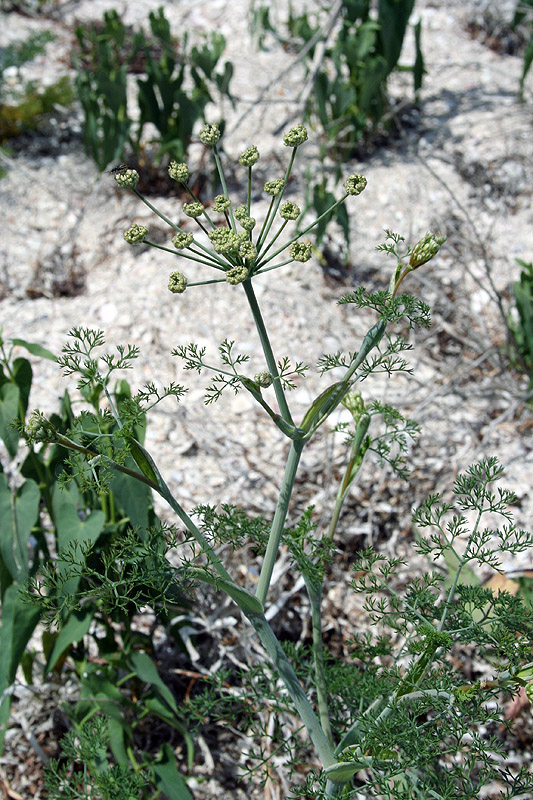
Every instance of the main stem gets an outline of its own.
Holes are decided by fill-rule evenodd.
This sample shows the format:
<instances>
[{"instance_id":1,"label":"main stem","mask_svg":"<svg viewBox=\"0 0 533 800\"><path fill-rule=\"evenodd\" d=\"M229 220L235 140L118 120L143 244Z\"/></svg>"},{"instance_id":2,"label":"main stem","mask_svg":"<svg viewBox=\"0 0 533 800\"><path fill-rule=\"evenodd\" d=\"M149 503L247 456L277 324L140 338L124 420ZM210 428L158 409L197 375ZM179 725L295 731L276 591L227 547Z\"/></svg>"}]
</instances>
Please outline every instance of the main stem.
<instances>
[{"instance_id":1,"label":"main stem","mask_svg":"<svg viewBox=\"0 0 533 800\"><path fill-rule=\"evenodd\" d=\"M277 505L272 524L264 559L256 592L256 596L264 606L270 584L275 562L278 554L280 542L286 518L291 495L301 454L304 444L301 440L292 440L280 491Z\"/></svg>"},{"instance_id":2,"label":"main stem","mask_svg":"<svg viewBox=\"0 0 533 800\"><path fill-rule=\"evenodd\" d=\"M290 412L282 385L281 380L264 321L253 288L251 280L245 280L243 285L256 326L269 372L273 380L273 386L280 411L282 416L286 422L294 427L294 423Z\"/></svg>"}]
</instances>

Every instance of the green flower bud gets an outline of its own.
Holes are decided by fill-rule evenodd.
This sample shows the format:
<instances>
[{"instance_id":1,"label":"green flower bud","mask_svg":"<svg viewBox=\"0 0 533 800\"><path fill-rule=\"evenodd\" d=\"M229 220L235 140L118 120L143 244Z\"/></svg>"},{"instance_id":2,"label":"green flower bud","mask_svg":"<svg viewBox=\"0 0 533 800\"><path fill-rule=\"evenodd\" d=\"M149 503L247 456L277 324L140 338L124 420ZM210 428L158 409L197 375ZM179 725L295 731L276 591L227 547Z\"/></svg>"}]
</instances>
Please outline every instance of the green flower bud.
<instances>
[{"instance_id":1,"label":"green flower bud","mask_svg":"<svg viewBox=\"0 0 533 800\"><path fill-rule=\"evenodd\" d=\"M124 233L124 238L126 242L132 245L142 242L146 236L148 232L148 228L142 225L134 224Z\"/></svg>"},{"instance_id":2,"label":"green flower bud","mask_svg":"<svg viewBox=\"0 0 533 800\"><path fill-rule=\"evenodd\" d=\"M179 163L175 161L171 161L168 167L168 173L171 178L179 182L185 183L189 176L189 171L188 166L184 163Z\"/></svg>"},{"instance_id":3,"label":"green flower bud","mask_svg":"<svg viewBox=\"0 0 533 800\"><path fill-rule=\"evenodd\" d=\"M268 388L272 384L273 380L271 374L267 371L257 373L254 377L254 382L259 386L263 388Z\"/></svg>"},{"instance_id":4,"label":"green flower bud","mask_svg":"<svg viewBox=\"0 0 533 800\"><path fill-rule=\"evenodd\" d=\"M239 159L239 162L242 166L249 167L253 166L259 159L259 152L256 146L254 145L245 150L241 155Z\"/></svg>"},{"instance_id":5,"label":"green flower bud","mask_svg":"<svg viewBox=\"0 0 533 800\"><path fill-rule=\"evenodd\" d=\"M226 281L232 285L236 285L242 282L247 279L249 273L247 267L235 267L230 269L226 273Z\"/></svg>"},{"instance_id":6,"label":"green flower bud","mask_svg":"<svg viewBox=\"0 0 533 800\"><path fill-rule=\"evenodd\" d=\"M409 267L413 270L426 263L434 257L439 252L440 248L446 239L446 236L428 231L422 239L414 246L410 256Z\"/></svg>"},{"instance_id":7,"label":"green flower bud","mask_svg":"<svg viewBox=\"0 0 533 800\"><path fill-rule=\"evenodd\" d=\"M347 178L344 184L344 187L347 193L354 196L359 195L366 187L367 183L367 179L363 175L357 174L353 174Z\"/></svg>"},{"instance_id":8,"label":"green flower bud","mask_svg":"<svg viewBox=\"0 0 533 800\"><path fill-rule=\"evenodd\" d=\"M219 195L214 198L213 206L213 210L217 212L221 212L222 213L230 207L231 201L225 195Z\"/></svg>"},{"instance_id":9,"label":"green flower bud","mask_svg":"<svg viewBox=\"0 0 533 800\"><path fill-rule=\"evenodd\" d=\"M360 391L349 391L344 396L342 400L342 404L352 415L356 420L364 410L365 405Z\"/></svg>"},{"instance_id":10,"label":"green flower bud","mask_svg":"<svg viewBox=\"0 0 533 800\"><path fill-rule=\"evenodd\" d=\"M239 220L241 225L244 229L245 231L250 232L255 227L256 223L256 222L255 218L250 217L246 217L240 220Z\"/></svg>"},{"instance_id":11,"label":"green flower bud","mask_svg":"<svg viewBox=\"0 0 533 800\"><path fill-rule=\"evenodd\" d=\"M193 241L193 234L179 231L172 239L172 242L175 248L179 250L185 249L190 246Z\"/></svg>"},{"instance_id":12,"label":"green flower bud","mask_svg":"<svg viewBox=\"0 0 533 800\"><path fill-rule=\"evenodd\" d=\"M257 256L257 250L254 244L249 241L245 241L240 245L239 250L239 254L243 259L248 260L254 260Z\"/></svg>"},{"instance_id":13,"label":"green flower bud","mask_svg":"<svg viewBox=\"0 0 533 800\"><path fill-rule=\"evenodd\" d=\"M139 174L136 170L132 169L127 169L122 171L114 173L114 178L116 183L122 188L127 188L134 189L137 185L139 181Z\"/></svg>"},{"instance_id":14,"label":"green flower bud","mask_svg":"<svg viewBox=\"0 0 533 800\"><path fill-rule=\"evenodd\" d=\"M304 143L307 140L308 136L306 128L302 124L298 124L298 125L290 129L284 136L283 140L285 145L289 147L297 147Z\"/></svg>"},{"instance_id":15,"label":"green flower bud","mask_svg":"<svg viewBox=\"0 0 533 800\"><path fill-rule=\"evenodd\" d=\"M220 133L217 122L211 125L207 124L206 123L199 135L201 140L205 145L209 146L213 146L217 143L220 138Z\"/></svg>"},{"instance_id":16,"label":"green flower bud","mask_svg":"<svg viewBox=\"0 0 533 800\"><path fill-rule=\"evenodd\" d=\"M34 410L26 423L24 429L24 433L26 438L29 443L46 442L51 442L58 441L59 437L59 433L53 424L45 417L43 413L38 410Z\"/></svg>"},{"instance_id":17,"label":"green flower bud","mask_svg":"<svg viewBox=\"0 0 533 800\"><path fill-rule=\"evenodd\" d=\"M248 215L248 211L246 207L247 206L241 205L234 210L234 214L235 218L239 221L247 217Z\"/></svg>"},{"instance_id":18,"label":"green flower bud","mask_svg":"<svg viewBox=\"0 0 533 800\"><path fill-rule=\"evenodd\" d=\"M287 220L296 220L300 215L300 208L295 204L287 200L281 207L279 212L281 217Z\"/></svg>"},{"instance_id":19,"label":"green flower bud","mask_svg":"<svg viewBox=\"0 0 533 800\"><path fill-rule=\"evenodd\" d=\"M264 184L264 192L273 196L277 196L283 189L285 185L285 179L278 179L273 181L269 181Z\"/></svg>"},{"instance_id":20,"label":"green flower bud","mask_svg":"<svg viewBox=\"0 0 533 800\"><path fill-rule=\"evenodd\" d=\"M228 228L225 227L221 228L217 228L209 232L208 236L216 253L225 254L237 253L240 245L242 241L237 234L236 234Z\"/></svg>"},{"instance_id":21,"label":"green flower bud","mask_svg":"<svg viewBox=\"0 0 533 800\"><path fill-rule=\"evenodd\" d=\"M184 213L188 216L196 219L204 213L204 206L199 202L193 202L191 203L185 203L183 207Z\"/></svg>"},{"instance_id":22,"label":"green flower bud","mask_svg":"<svg viewBox=\"0 0 533 800\"><path fill-rule=\"evenodd\" d=\"M177 272L172 272L169 277L168 285L168 289L173 293L183 293L187 286L187 280L186 276L181 273Z\"/></svg>"},{"instance_id":23,"label":"green flower bud","mask_svg":"<svg viewBox=\"0 0 533 800\"><path fill-rule=\"evenodd\" d=\"M291 258L295 261L300 262L307 262L311 258L312 254L312 243L308 240L301 242L296 242L291 245L289 249L289 254Z\"/></svg>"}]
</instances>

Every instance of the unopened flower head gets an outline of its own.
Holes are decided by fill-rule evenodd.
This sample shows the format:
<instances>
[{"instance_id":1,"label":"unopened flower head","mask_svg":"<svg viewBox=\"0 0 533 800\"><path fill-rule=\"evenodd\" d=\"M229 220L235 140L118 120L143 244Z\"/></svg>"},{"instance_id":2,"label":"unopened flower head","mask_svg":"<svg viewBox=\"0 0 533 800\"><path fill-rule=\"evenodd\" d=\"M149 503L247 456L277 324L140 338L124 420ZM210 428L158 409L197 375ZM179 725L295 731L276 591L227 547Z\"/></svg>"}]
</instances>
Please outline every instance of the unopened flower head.
<instances>
[{"instance_id":1,"label":"unopened flower head","mask_svg":"<svg viewBox=\"0 0 533 800\"><path fill-rule=\"evenodd\" d=\"M267 371L263 371L258 373L254 376L254 382L259 386L263 388L268 388L272 384L273 380L271 374Z\"/></svg>"},{"instance_id":2,"label":"unopened flower head","mask_svg":"<svg viewBox=\"0 0 533 800\"><path fill-rule=\"evenodd\" d=\"M357 391L348 391L345 395L341 402L344 406L351 414L357 420L365 408L361 392Z\"/></svg>"},{"instance_id":3,"label":"unopened flower head","mask_svg":"<svg viewBox=\"0 0 533 800\"><path fill-rule=\"evenodd\" d=\"M126 188L135 189L139 181L139 174L136 170L132 169L127 169L122 171L114 173L114 178L116 183L122 188Z\"/></svg>"},{"instance_id":4,"label":"unopened flower head","mask_svg":"<svg viewBox=\"0 0 533 800\"><path fill-rule=\"evenodd\" d=\"M259 159L259 152L256 146L254 145L245 150L241 155L239 159L239 162L242 166L249 167L253 166Z\"/></svg>"},{"instance_id":5,"label":"unopened flower head","mask_svg":"<svg viewBox=\"0 0 533 800\"><path fill-rule=\"evenodd\" d=\"M189 175L189 171L188 166L184 163L179 163L175 161L171 161L168 167L168 173L171 178L179 182L185 183L188 179Z\"/></svg>"},{"instance_id":6,"label":"unopened flower head","mask_svg":"<svg viewBox=\"0 0 533 800\"><path fill-rule=\"evenodd\" d=\"M289 130L284 136L283 140L285 145L289 147L297 147L304 143L307 140L308 136L306 128L301 124L299 124Z\"/></svg>"},{"instance_id":7,"label":"unopened flower head","mask_svg":"<svg viewBox=\"0 0 533 800\"><path fill-rule=\"evenodd\" d=\"M358 195L366 188L367 184L367 179L363 175L357 174L353 174L347 178L344 184L344 187L347 193L348 194L354 196Z\"/></svg>"},{"instance_id":8,"label":"unopened flower head","mask_svg":"<svg viewBox=\"0 0 533 800\"><path fill-rule=\"evenodd\" d=\"M126 242L132 245L142 242L145 238L148 232L148 228L142 225L134 224L124 233L124 238Z\"/></svg>"},{"instance_id":9,"label":"unopened flower head","mask_svg":"<svg viewBox=\"0 0 533 800\"><path fill-rule=\"evenodd\" d=\"M409 265L410 269L415 269L431 260L439 251L441 246L446 241L446 236L428 231L422 239L414 246L410 256Z\"/></svg>"},{"instance_id":10,"label":"unopened flower head","mask_svg":"<svg viewBox=\"0 0 533 800\"><path fill-rule=\"evenodd\" d=\"M239 221L247 217L248 215L248 210L246 206L244 205L240 205L234 210L234 214L235 218Z\"/></svg>"},{"instance_id":11,"label":"unopened flower head","mask_svg":"<svg viewBox=\"0 0 533 800\"><path fill-rule=\"evenodd\" d=\"M282 204L279 213L282 218L288 220L295 220L299 217L301 212L299 207L295 204L289 201Z\"/></svg>"},{"instance_id":12,"label":"unopened flower head","mask_svg":"<svg viewBox=\"0 0 533 800\"><path fill-rule=\"evenodd\" d=\"M312 254L312 243L308 240L301 242L296 242L291 245L289 249L289 254L294 261L301 262L307 262L311 258Z\"/></svg>"},{"instance_id":13,"label":"unopened flower head","mask_svg":"<svg viewBox=\"0 0 533 800\"><path fill-rule=\"evenodd\" d=\"M173 293L183 293L187 286L187 280L186 276L181 273L177 272L172 272L169 277L168 285L168 289Z\"/></svg>"},{"instance_id":14,"label":"unopened flower head","mask_svg":"<svg viewBox=\"0 0 533 800\"><path fill-rule=\"evenodd\" d=\"M236 285L242 282L247 279L249 272L246 267L235 267L230 269L226 273L226 281L232 285Z\"/></svg>"},{"instance_id":15,"label":"unopened flower head","mask_svg":"<svg viewBox=\"0 0 533 800\"><path fill-rule=\"evenodd\" d=\"M244 230L248 232L252 231L256 224L256 219L248 216L246 216L239 221Z\"/></svg>"},{"instance_id":16,"label":"unopened flower head","mask_svg":"<svg viewBox=\"0 0 533 800\"><path fill-rule=\"evenodd\" d=\"M202 130L199 135L201 140L205 145L210 146L215 146L220 138L220 133L217 122L213 124L206 124Z\"/></svg>"},{"instance_id":17,"label":"unopened flower head","mask_svg":"<svg viewBox=\"0 0 533 800\"><path fill-rule=\"evenodd\" d=\"M208 235L211 242L216 253L225 254L237 253L241 242L240 237L228 228L223 227L221 228L217 228L209 232Z\"/></svg>"},{"instance_id":18,"label":"unopened flower head","mask_svg":"<svg viewBox=\"0 0 533 800\"><path fill-rule=\"evenodd\" d=\"M285 185L285 179L278 179L273 181L269 181L264 184L264 192L274 197L278 195L283 189Z\"/></svg>"},{"instance_id":19,"label":"unopened flower head","mask_svg":"<svg viewBox=\"0 0 533 800\"><path fill-rule=\"evenodd\" d=\"M185 203L183 207L184 213L188 216L196 219L204 213L204 206L199 202L193 202L191 203Z\"/></svg>"},{"instance_id":20,"label":"unopened flower head","mask_svg":"<svg viewBox=\"0 0 533 800\"><path fill-rule=\"evenodd\" d=\"M45 417L43 413L38 410L34 410L26 423L24 429L24 433L26 438L29 443L44 442L53 442L58 440L59 436L58 432L54 425Z\"/></svg>"},{"instance_id":21,"label":"unopened flower head","mask_svg":"<svg viewBox=\"0 0 533 800\"><path fill-rule=\"evenodd\" d=\"M179 231L172 239L172 243L176 249L181 250L186 248L190 246L193 241L193 234Z\"/></svg>"},{"instance_id":22,"label":"unopened flower head","mask_svg":"<svg viewBox=\"0 0 533 800\"><path fill-rule=\"evenodd\" d=\"M257 250L254 244L249 241L245 241L240 245L239 250L239 255L244 259L249 261L254 260L257 256Z\"/></svg>"},{"instance_id":23,"label":"unopened flower head","mask_svg":"<svg viewBox=\"0 0 533 800\"><path fill-rule=\"evenodd\" d=\"M214 198L213 207L214 211L222 213L230 207L231 201L224 195L219 195Z\"/></svg>"}]
</instances>

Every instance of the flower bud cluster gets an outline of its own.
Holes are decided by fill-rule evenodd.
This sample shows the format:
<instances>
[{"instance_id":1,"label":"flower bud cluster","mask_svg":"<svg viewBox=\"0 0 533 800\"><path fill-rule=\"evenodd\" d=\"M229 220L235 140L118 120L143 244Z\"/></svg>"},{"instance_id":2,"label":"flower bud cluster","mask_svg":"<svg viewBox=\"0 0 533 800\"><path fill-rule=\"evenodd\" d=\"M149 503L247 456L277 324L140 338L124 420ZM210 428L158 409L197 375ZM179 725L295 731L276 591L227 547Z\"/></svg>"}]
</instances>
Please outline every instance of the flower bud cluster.
<instances>
[{"instance_id":1,"label":"flower bud cluster","mask_svg":"<svg viewBox=\"0 0 533 800\"><path fill-rule=\"evenodd\" d=\"M219 195L214 198L213 207L214 211L222 213L230 207L231 201L224 195Z\"/></svg>"},{"instance_id":2,"label":"flower bud cluster","mask_svg":"<svg viewBox=\"0 0 533 800\"><path fill-rule=\"evenodd\" d=\"M311 240L298 241L298 232L285 243L271 249L289 221L296 222L301 216L301 209L297 204L283 199L295 156L295 152L308 138L307 129L299 123L284 134L284 145L293 149L285 177L265 182L263 191L272 198L259 234L255 238L256 219L251 216L250 205L252 195L251 170L261 156L256 144L246 148L239 157L240 165L249 169L248 202L233 209L232 202L228 196L220 159L215 151L215 158L223 193L216 196L211 205L213 211L225 215L225 226L216 228L205 207L195 196L192 190L188 190L193 202L183 203L183 213L197 222L209 239L210 248L205 246L203 235L194 239L193 234L179 229L173 232L172 244L184 258L219 269L224 267L226 281L231 284L238 284L253 276L289 263L283 256L271 266L266 266L287 249L291 261L305 263L311 258L313 250ZM412 251L409 270L431 258L444 239L429 233ZM349 195L357 196L365 189L367 181L362 175L352 174L344 182L346 196L330 206L332 210ZM115 174L116 184L134 190L139 180L138 172L120 165ZM170 178L185 185L190 178L189 165L172 160L167 169ZM220 131L217 123L204 125L199 135L205 145L215 148L220 138ZM123 235L126 241L134 245L145 240L149 229L140 225L134 225ZM187 276L174 271L169 278L168 289L174 293L183 293L187 285ZM326 212L305 229L310 230L328 213ZM157 212L162 219L169 221L164 215ZM270 232L276 222L277 231ZM264 380L271 380L267 373ZM198 220L204 214L205 220Z\"/></svg>"},{"instance_id":3,"label":"flower bud cluster","mask_svg":"<svg viewBox=\"0 0 533 800\"><path fill-rule=\"evenodd\" d=\"M172 243L176 249L181 250L186 248L190 246L193 241L193 234L180 231L172 238Z\"/></svg>"},{"instance_id":4,"label":"flower bud cluster","mask_svg":"<svg viewBox=\"0 0 533 800\"><path fill-rule=\"evenodd\" d=\"M135 189L138 183L140 178L139 174L136 170L132 169L127 169L122 171L114 173L114 178L117 185L123 188Z\"/></svg>"},{"instance_id":5,"label":"flower bud cluster","mask_svg":"<svg viewBox=\"0 0 533 800\"><path fill-rule=\"evenodd\" d=\"M184 163L180 163L173 161L171 161L168 167L168 173L171 178L176 181L184 183L188 180L189 175L189 171L188 166Z\"/></svg>"},{"instance_id":6,"label":"flower bud cluster","mask_svg":"<svg viewBox=\"0 0 533 800\"><path fill-rule=\"evenodd\" d=\"M59 433L53 424L45 417L43 413L38 410L34 410L27 421L24 429L25 437L29 443L46 442L51 442L58 441L59 437Z\"/></svg>"},{"instance_id":7,"label":"flower bud cluster","mask_svg":"<svg viewBox=\"0 0 533 800\"><path fill-rule=\"evenodd\" d=\"M285 185L285 179L278 179L273 181L267 181L264 185L264 192L274 197L279 195L283 189Z\"/></svg>"},{"instance_id":8,"label":"flower bud cluster","mask_svg":"<svg viewBox=\"0 0 533 800\"><path fill-rule=\"evenodd\" d=\"M301 212L299 207L295 204L289 201L287 201L281 205L279 212L281 217L286 220L295 220L299 217Z\"/></svg>"},{"instance_id":9,"label":"flower bud cluster","mask_svg":"<svg viewBox=\"0 0 533 800\"><path fill-rule=\"evenodd\" d=\"M236 234L230 228L220 227L209 232L208 236L216 253L227 255L237 254L240 246L247 237L247 233Z\"/></svg>"},{"instance_id":10,"label":"flower bud cluster","mask_svg":"<svg viewBox=\"0 0 533 800\"><path fill-rule=\"evenodd\" d=\"M249 167L253 166L259 159L259 152L256 146L254 145L245 150L241 155L239 159L239 162L242 166Z\"/></svg>"},{"instance_id":11,"label":"flower bud cluster","mask_svg":"<svg viewBox=\"0 0 533 800\"><path fill-rule=\"evenodd\" d=\"M148 228L142 225L134 224L124 233L124 238L126 242L132 245L142 242L145 238L148 232Z\"/></svg>"},{"instance_id":12,"label":"flower bud cluster","mask_svg":"<svg viewBox=\"0 0 533 800\"><path fill-rule=\"evenodd\" d=\"M267 388L272 384L273 380L271 374L267 371L263 371L258 373L254 377L254 382L262 388Z\"/></svg>"},{"instance_id":13,"label":"flower bud cluster","mask_svg":"<svg viewBox=\"0 0 533 800\"><path fill-rule=\"evenodd\" d=\"M249 261L254 260L257 256L257 250L254 244L250 241L245 241L240 245L239 250L239 255L244 259Z\"/></svg>"},{"instance_id":14,"label":"flower bud cluster","mask_svg":"<svg viewBox=\"0 0 533 800\"><path fill-rule=\"evenodd\" d=\"M249 272L247 268L243 266L240 266L229 269L226 273L226 281L232 285L236 285L241 283L247 279Z\"/></svg>"},{"instance_id":15,"label":"flower bud cluster","mask_svg":"<svg viewBox=\"0 0 533 800\"><path fill-rule=\"evenodd\" d=\"M410 269L415 269L431 260L439 251L442 245L446 241L446 236L428 231L422 239L414 246L410 256L409 265Z\"/></svg>"},{"instance_id":16,"label":"flower bud cluster","mask_svg":"<svg viewBox=\"0 0 533 800\"><path fill-rule=\"evenodd\" d=\"M205 145L210 146L215 146L220 138L220 132L217 124L215 123L211 125L206 124L202 130L199 135L201 140Z\"/></svg>"},{"instance_id":17,"label":"flower bud cluster","mask_svg":"<svg viewBox=\"0 0 533 800\"><path fill-rule=\"evenodd\" d=\"M364 410L365 406L362 396L360 391L349 391L344 396L342 400L342 404L351 414L357 420Z\"/></svg>"},{"instance_id":18,"label":"flower bud cluster","mask_svg":"<svg viewBox=\"0 0 533 800\"><path fill-rule=\"evenodd\" d=\"M291 258L295 261L300 262L307 262L311 258L312 252L312 243L308 240L301 242L296 242L292 244L289 248L289 254Z\"/></svg>"},{"instance_id":19,"label":"flower bud cluster","mask_svg":"<svg viewBox=\"0 0 533 800\"><path fill-rule=\"evenodd\" d=\"M344 184L344 187L348 195L357 196L366 188L367 184L367 179L363 175L357 174L353 174L347 178Z\"/></svg>"},{"instance_id":20,"label":"flower bud cluster","mask_svg":"<svg viewBox=\"0 0 533 800\"><path fill-rule=\"evenodd\" d=\"M168 286L169 292L180 294L184 292L186 288L187 284L187 280L186 276L179 272L172 272L169 277Z\"/></svg>"},{"instance_id":21,"label":"flower bud cluster","mask_svg":"<svg viewBox=\"0 0 533 800\"><path fill-rule=\"evenodd\" d=\"M188 216L195 219L201 216L204 212L204 206L199 202L194 202L190 203L185 203L183 207L184 213Z\"/></svg>"},{"instance_id":22,"label":"flower bud cluster","mask_svg":"<svg viewBox=\"0 0 533 800\"><path fill-rule=\"evenodd\" d=\"M289 130L284 136L283 140L285 145L289 147L297 147L304 143L308 138L307 129L301 124L299 124Z\"/></svg>"}]
</instances>

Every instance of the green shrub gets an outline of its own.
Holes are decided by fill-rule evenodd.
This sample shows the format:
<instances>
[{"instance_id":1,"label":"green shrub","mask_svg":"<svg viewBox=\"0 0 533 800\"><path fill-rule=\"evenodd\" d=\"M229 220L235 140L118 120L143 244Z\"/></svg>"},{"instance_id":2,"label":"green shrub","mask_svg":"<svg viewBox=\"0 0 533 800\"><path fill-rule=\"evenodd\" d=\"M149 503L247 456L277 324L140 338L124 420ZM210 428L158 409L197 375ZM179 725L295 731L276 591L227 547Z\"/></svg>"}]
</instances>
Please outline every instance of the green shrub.
<instances>
[{"instance_id":1,"label":"green shrub","mask_svg":"<svg viewBox=\"0 0 533 800\"><path fill-rule=\"evenodd\" d=\"M158 135L149 143L156 149L153 158L159 160L166 154L179 160L185 158L195 127L204 117L205 111L216 95L230 97L230 84L233 71L232 65L226 62L222 71L216 71L226 43L222 34L213 34L197 46L189 46L186 33L179 41L172 36L162 8L149 14L151 35L147 36L140 30L132 33L124 25L115 11L105 12L103 23L76 28L79 50L76 63L77 70L76 87L85 117L84 138L86 149L102 171L110 163L123 159L126 148L138 156L141 150L143 133L148 122L155 126ZM127 91L128 73L143 71L144 77L137 78L137 99L138 113L132 112L128 105Z\"/></svg>"},{"instance_id":2,"label":"green shrub","mask_svg":"<svg viewBox=\"0 0 533 800\"><path fill-rule=\"evenodd\" d=\"M31 35L25 41L2 48L0 54L0 140L3 141L16 136L23 132L37 127L45 115L57 109L71 104L73 97L70 81L65 77L46 87L41 87L33 82L22 83L19 76L19 83L11 85L6 81L5 72L9 67L15 67L18 73L23 65L31 61L38 55L44 53L47 44L55 38L50 32Z\"/></svg>"}]
</instances>

